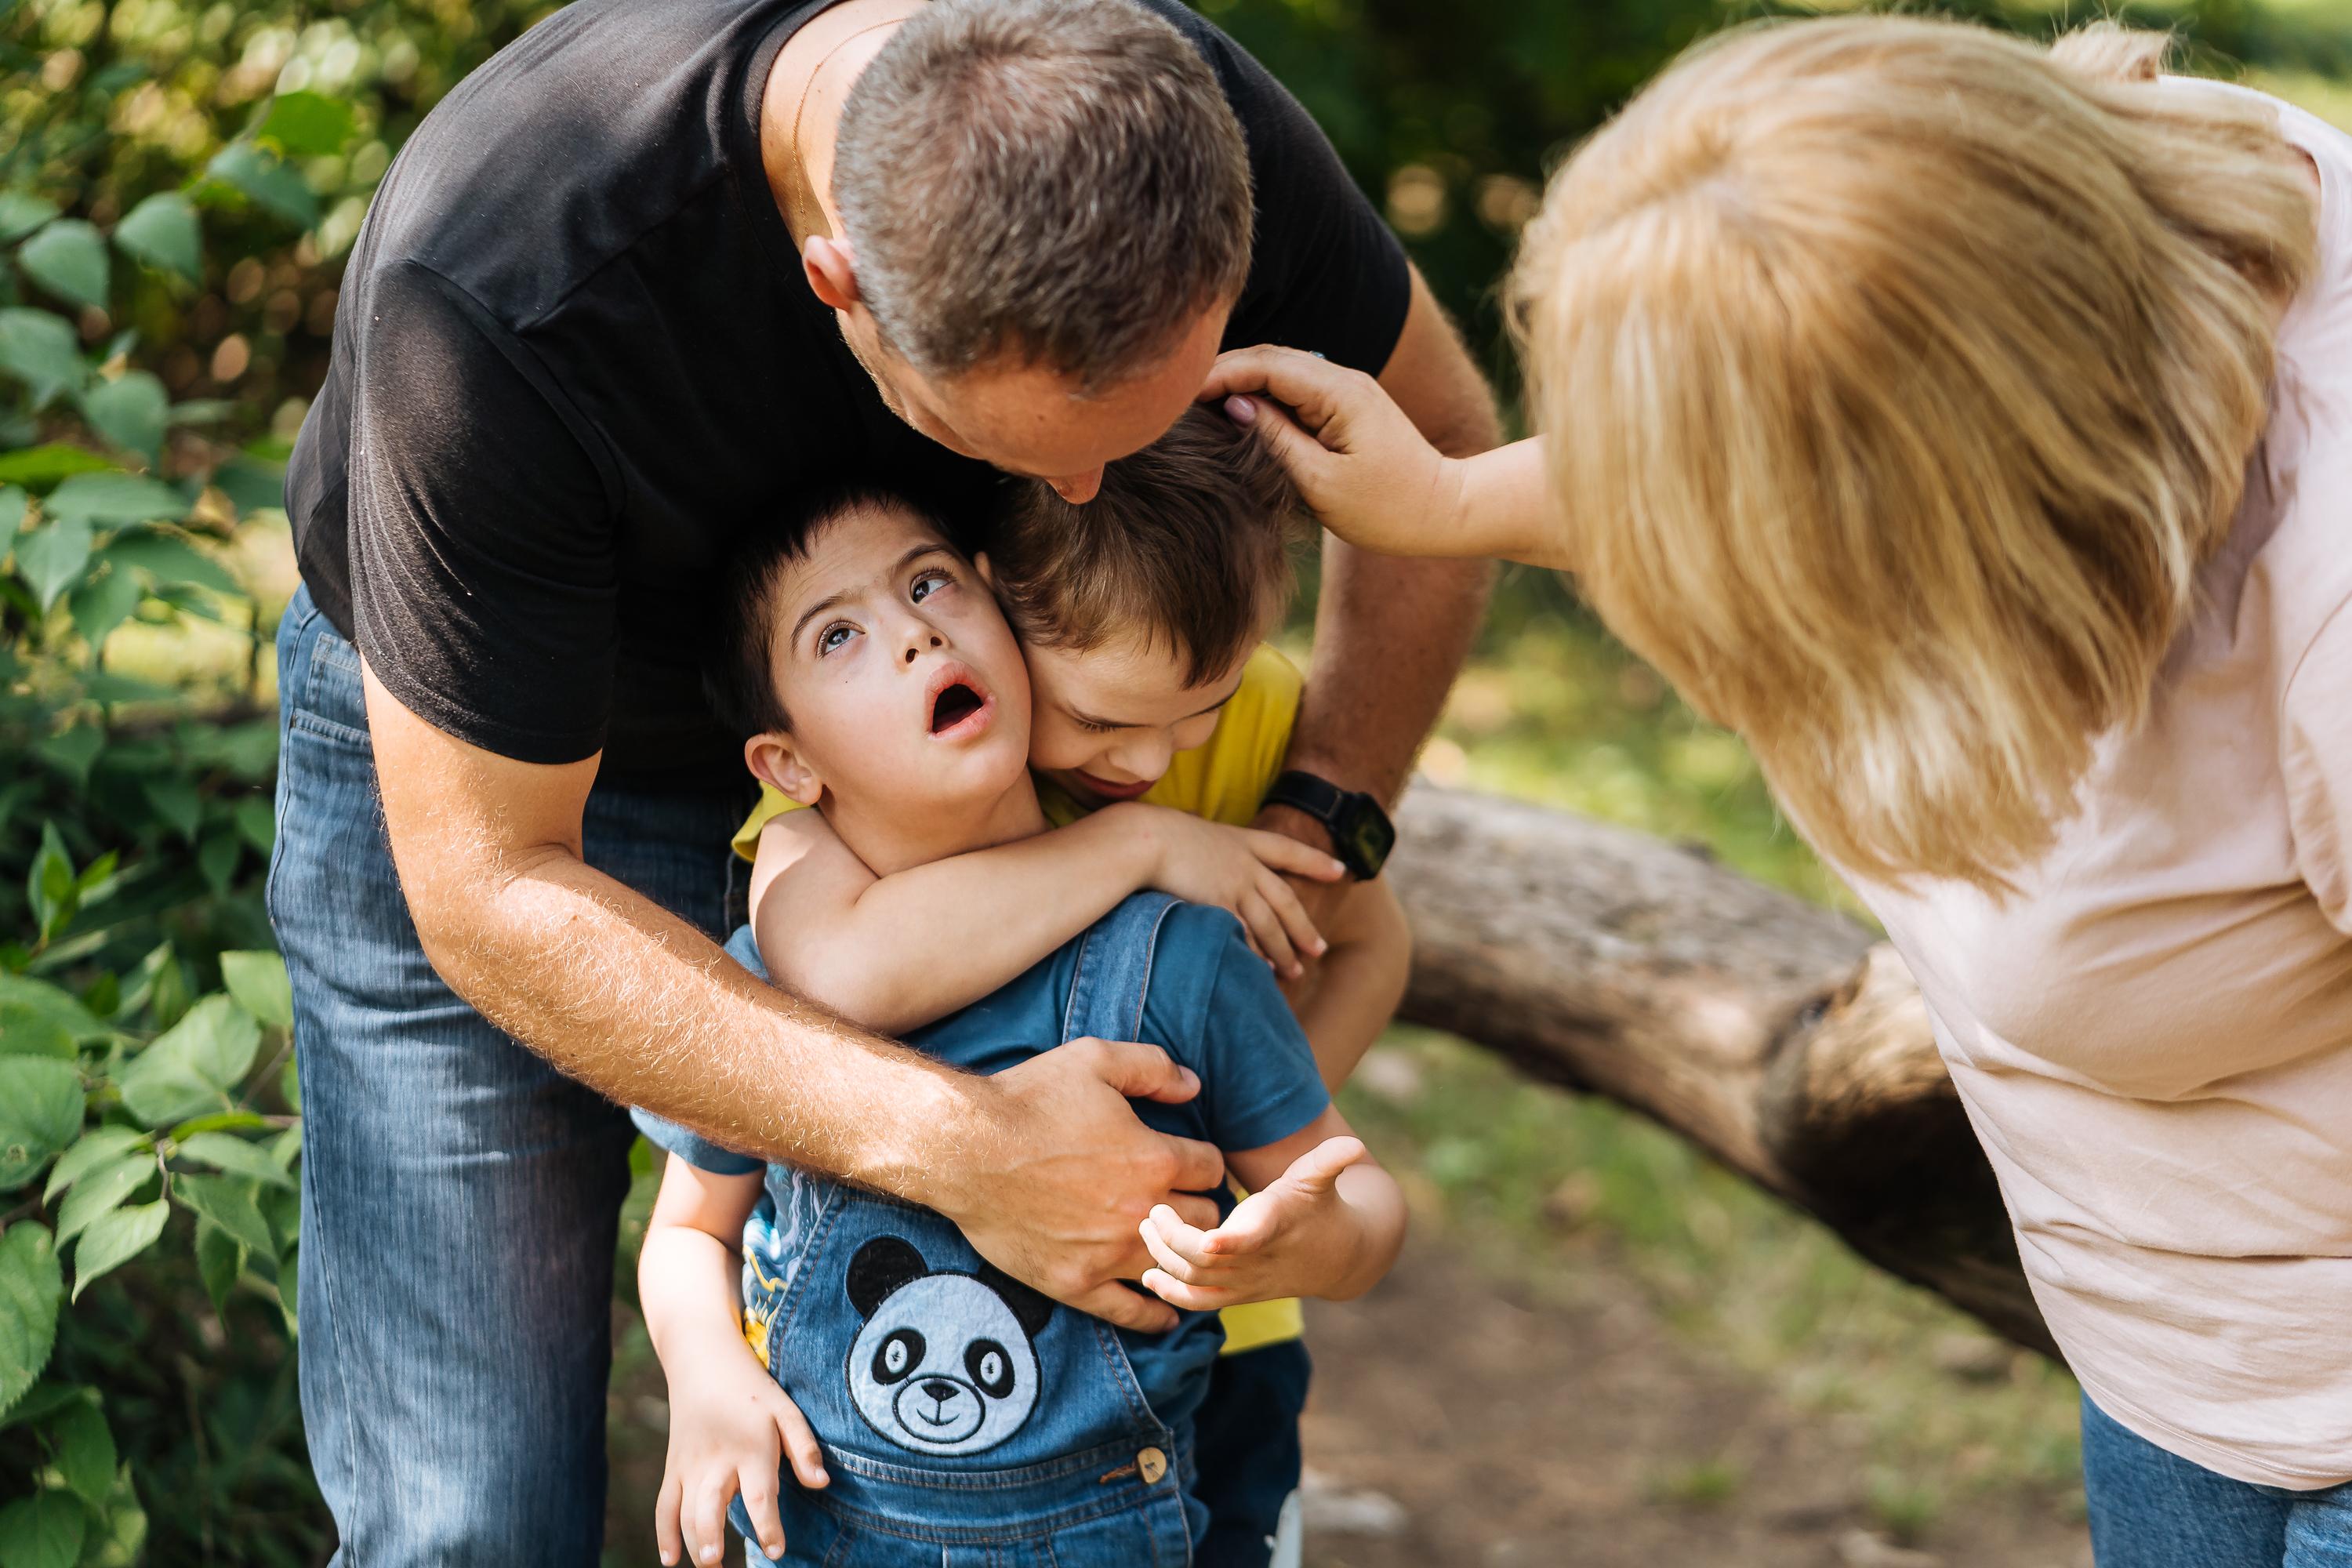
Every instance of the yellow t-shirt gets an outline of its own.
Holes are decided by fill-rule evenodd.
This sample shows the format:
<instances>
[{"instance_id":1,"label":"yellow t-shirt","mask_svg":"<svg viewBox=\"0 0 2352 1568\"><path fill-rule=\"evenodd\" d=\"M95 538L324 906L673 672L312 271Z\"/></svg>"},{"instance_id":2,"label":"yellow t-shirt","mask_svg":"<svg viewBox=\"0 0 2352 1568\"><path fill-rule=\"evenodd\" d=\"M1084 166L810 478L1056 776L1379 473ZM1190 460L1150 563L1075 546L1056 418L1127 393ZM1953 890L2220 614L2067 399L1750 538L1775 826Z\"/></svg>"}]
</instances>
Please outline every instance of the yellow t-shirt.
<instances>
[{"instance_id":1,"label":"yellow t-shirt","mask_svg":"<svg viewBox=\"0 0 2352 1568\"><path fill-rule=\"evenodd\" d=\"M1255 818L1264 796L1281 770L1303 692L1303 677L1295 665L1273 645L1262 645L1246 663L1242 682L1223 709L1211 738L1200 747L1176 753L1169 771L1140 799L1230 826L1246 826ZM1226 1355L1302 1336L1303 1312L1295 1300L1230 1308L1223 1311ZM763 783L760 802L731 840L735 851L747 860L755 859L760 831L776 816L803 806ZM1040 802L1050 823L1066 826L1086 814L1086 809L1055 784L1040 779Z\"/></svg>"}]
</instances>

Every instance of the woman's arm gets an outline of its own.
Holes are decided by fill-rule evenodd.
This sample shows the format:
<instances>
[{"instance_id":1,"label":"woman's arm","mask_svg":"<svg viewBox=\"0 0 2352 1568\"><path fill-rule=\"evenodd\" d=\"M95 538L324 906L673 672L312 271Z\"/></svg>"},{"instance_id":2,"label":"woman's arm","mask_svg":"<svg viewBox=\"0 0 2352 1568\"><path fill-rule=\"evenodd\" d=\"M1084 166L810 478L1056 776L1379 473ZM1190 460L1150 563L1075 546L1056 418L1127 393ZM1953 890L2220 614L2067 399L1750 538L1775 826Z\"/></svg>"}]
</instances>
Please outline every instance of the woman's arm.
<instances>
[{"instance_id":1,"label":"woman's arm","mask_svg":"<svg viewBox=\"0 0 2352 1568\"><path fill-rule=\"evenodd\" d=\"M1064 828L877 878L834 835L816 810L787 812L763 828L752 880L752 925L761 957L775 984L880 1033L904 1033L986 996L1078 934L1132 891L1154 886L1188 900L1227 907L1242 919L1255 947L1287 972L1297 970L1296 948L1319 953L1324 946L1282 873L1330 881L1344 873L1333 858L1282 835L1223 826L1159 806L1123 802Z\"/></svg>"},{"instance_id":2,"label":"woman's arm","mask_svg":"<svg viewBox=\"0 0 2352 1568\"><path fill-rule=\"evenodd\" d=\"M1201 395L1222 400L1236 422L1260 426L1323 525L1353 545L1388 555L1502 558L1561 570L1574 570L1573 544L1550 497L1541 439L1528 439L1465 458L1445 458L1431 446L1373 378L1298 351L1261 345L1230 352L1219 359Z\"/></svg>"}]
</instances>

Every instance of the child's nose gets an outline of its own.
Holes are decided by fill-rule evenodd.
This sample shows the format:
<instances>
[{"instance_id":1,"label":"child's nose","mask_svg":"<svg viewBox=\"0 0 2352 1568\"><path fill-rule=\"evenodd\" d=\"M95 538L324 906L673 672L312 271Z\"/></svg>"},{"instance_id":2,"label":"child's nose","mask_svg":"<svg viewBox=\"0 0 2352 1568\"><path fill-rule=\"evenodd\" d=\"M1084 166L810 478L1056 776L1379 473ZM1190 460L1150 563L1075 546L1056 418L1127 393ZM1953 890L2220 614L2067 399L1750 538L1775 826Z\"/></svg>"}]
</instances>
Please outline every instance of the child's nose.
<instances>
[{"instance_id":1,"label":"child's nose","mask_svg":"<svg viewBox=\"0 0 2352 1568\"><path fill-rule=\"evenodd\" d=\"M926 649L936 649L945 647L944 638L935 633L923 633L909 637L904 651L904 662L909 665L913 664L920 653Z\"/></svg>"}]
</instances>

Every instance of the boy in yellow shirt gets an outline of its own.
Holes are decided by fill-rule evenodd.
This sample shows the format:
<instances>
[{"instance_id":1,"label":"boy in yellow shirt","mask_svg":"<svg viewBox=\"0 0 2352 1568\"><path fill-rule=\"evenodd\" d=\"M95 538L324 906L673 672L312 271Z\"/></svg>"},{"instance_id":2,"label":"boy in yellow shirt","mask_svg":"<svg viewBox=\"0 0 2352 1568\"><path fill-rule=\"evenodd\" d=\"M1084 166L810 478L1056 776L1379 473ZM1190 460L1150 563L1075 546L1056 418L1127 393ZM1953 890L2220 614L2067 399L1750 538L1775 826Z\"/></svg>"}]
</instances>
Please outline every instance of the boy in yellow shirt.
<instances>
[{"instance_id":1,"label":"boy in yellow shirt","mask_svg":"<svg viewBox=\"0 0 2352 1568\"><path fill-rule=\"evenodd\" d=\"M1282 875L1336 880L1344 868L1318 850L1249 826L1281 770L1304 683L1295 665L1262 639L1282 616L1293 584L1287 546L1297 501L1272 456L1215 415L1195 411L1155 445L1107 468L1100 495L1077 508L1036 481L1017 482L978 563L1021 641L1032 689L1031 763L1053 833L877 876L836 839L818 811L819 789L783 750L751 747L762 800L734 842L753 864L751 924L774 982L880 1032L909 1031L993 993L1140 888L1230 909L1282 979L1328 1086L1341 1083L1393 1014L1404 988L1411 941L1386 882L1358 882L1318 933ZM1200 1421L1200 1495L1213 1521L1195 1559L1205 1566L1297 1562L1297 1422L1309 1373L1297 1301L1227 1309L1224 1352Z\"/></svg>"}]
</instances>

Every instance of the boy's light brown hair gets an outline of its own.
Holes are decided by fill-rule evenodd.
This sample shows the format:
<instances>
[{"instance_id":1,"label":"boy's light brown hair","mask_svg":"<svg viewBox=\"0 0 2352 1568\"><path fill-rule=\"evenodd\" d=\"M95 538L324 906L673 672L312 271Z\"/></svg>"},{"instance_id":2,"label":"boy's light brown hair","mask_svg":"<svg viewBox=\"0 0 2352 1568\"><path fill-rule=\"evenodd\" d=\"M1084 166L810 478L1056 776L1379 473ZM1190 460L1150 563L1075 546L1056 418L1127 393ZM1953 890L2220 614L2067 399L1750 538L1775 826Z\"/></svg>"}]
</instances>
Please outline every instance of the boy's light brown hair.
<instances>
[{"instance_id":1,"label":"boy's light brown hair","mask_svg":"<svg viewBox=\"0 0 2352 1568\"><path fill-rule=\"evenodd\" d=\"M1214 411L1196 405L1152 446L1107 466L1098 496L1081 506L1066 501L1043 481L1022 481L1011 487L986 543L991 574L1007 618L1024 645L1084 652L1132 635L1183 661L1187 685L1200 685L1235 667L1255 646L1296 584L1289 550L1302 531L1303 505L1287 474L1263 441Z\"/></svg>"}]
</instances>

